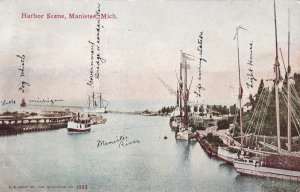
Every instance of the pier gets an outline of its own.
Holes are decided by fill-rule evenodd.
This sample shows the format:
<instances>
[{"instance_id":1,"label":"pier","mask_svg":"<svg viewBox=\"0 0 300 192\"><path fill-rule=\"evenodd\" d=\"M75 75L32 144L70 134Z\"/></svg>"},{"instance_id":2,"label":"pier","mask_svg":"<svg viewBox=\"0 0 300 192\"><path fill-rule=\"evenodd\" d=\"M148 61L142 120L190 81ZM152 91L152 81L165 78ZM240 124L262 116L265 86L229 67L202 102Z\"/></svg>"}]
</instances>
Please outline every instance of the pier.
<instances>
[{"instance_id":1,"label":"pier","mask_svg":"<svg viewBox=\"0 0 300 192\"><path fill-rule=\"evenodd\" d=\"M67 122L73 117L70 115L66 116L54 117L41 117L21 118L0 118L0 136L5 135L10 135L24 132L41 131L58 129L67 127Z\"/></svg>"}]
</instances>

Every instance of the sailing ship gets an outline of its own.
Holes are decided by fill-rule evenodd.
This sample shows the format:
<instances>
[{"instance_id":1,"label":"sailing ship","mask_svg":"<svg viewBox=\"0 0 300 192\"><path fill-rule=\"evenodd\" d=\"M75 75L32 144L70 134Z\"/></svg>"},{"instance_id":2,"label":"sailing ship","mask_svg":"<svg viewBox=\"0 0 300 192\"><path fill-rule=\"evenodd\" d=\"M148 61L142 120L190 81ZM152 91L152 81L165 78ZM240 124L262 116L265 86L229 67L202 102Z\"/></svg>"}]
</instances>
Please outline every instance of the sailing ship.
<instances>
[{"instance_id":1,"label":"sailing ship","mask_svg":"<svg viewBox=\"0 0 300 192\"><path fill-rule=\"evenodd\" d=\"M174 110L171 114L170 123L169 121L171 129L176 131L183 127L184 127L183 120L183 115L184 113L182 107L182 99L183 89L182 72L182 65L180 62L180 75L179 80L177 76L178 84L178 86L176 94L177 99L176 100L176 106Z\"/></svg>"},{"instance_id":2,"label":"sailing ship","mask_svg":"<svg viewBox=\"0 0 300 192\"><path fill-rule=\"evenodd\" d=\"M293 111L291 104L291 92L290 94L291 80L290 82L291 74L290 76L291 68L289 63L290 35L290 28L288 34L288 58L287 83L287 96L288 118L288 139L288 150L286 151L281 148L280 128L279 105L279 84L282 79L280 75L280 71L278 57L277 31L276 14L276 9L275 0L274 1L274 14L275 32L276 54L274 67L275 77L273 81L275 89L276 114L277 136L277 147L274 148L277 149L277 153L272 154L268 153L264 154L259 157L244 157L233 162L235 168L238 173L259 176L264 177L268 177L298 181L300 181L300 156L296 153L292 153L291 148L292 139L291 134L291 111ZM289 24L290 27L290 21Z\"/></svg>"},{"instance_id":3,"label":"sailing ship","mask_svg":"<svg viewBox=\"0 0 300 192\"><path fill-rule=\"evenodd\" d=\"M96 93L92 92L92 96L88 96L88 107L84 110L87 115L91 118L91 124L95 125L96 124L102 124L106 122L107 120L106 118L102 117L101 113L106 113L106 108L108 104L108 102L102 98L102 96L100 92L98 96L94 94ZM106 102L106 105L104 105L104 102ZM98 101L96 100L99 99Z\"/></svg>"},{"instance_id":4,"label":"sailing ship","mask_svg":"<svg viewBox=\"0 0 300 192\"><path fill-rule=\"evenodd\" d=\"M78 113L77 117L73 115L73 118L69 121L68 122L67 127L68 133L74 133L87 132L91 130L91 124L92 126L91 119L88 115L88 117L83 117L85 116L81 115Z\"/></svg>"},{"instance_id":5,"label":"sailing ship","mask_svg":"<svg viewBox=\"0 0 300 192\"><path fill-rule=\"evenodd\" d=\"M228 163L233 163L233 161L238 159L243 151L242 152L243 142L243 127L242 102L243 90L241 80L240 64L239 49L239 29L246 30L246 29L240 26L239 25L236 29L236 33L234 37L234 41L235 39L237 43L238 66L238 70L239 86L238 102L239 104L240 130L240 136L241 142L239 143L232 138L231 142L229 142L229 145L225 146L226 147L220 146L218 148L217 157L221 159Z\"/></svg>"},{"instance_id":6,"label":"sailing ship","mask_svg":"<svg viewBox=\"0 0 300 192\"><path fill-rule=\"evenodd\" d=\"M102 98L102 94L100 93L96 93L93 91L91 95L88 95L88 107L85 108L85 112L88 113L106 113L106 107L108 106L108 102Z\"/></svg>"},{"instance_id":7,"label":"sailing ship","mask_svg":"<svg viewBox=\"0 0 300 192\"><path fill-rule=\"evenodd\" d=\"M187 69L188 67L187 60L190 59L188 54L181 52L180 75L179 84L179 88L177 100L179 105L179 117L175 118L173 115L170 120L170 125L174 127L176 126L175 137L179 140L184 140L188 141L192 140L196 140L198 133L194 132L195 130L192 129L189 125L188 103L189 99L189 94L190 86L188 89L187 84ZM184 69L184 79L182 74ZM183 109L182 106L182 99L183 101Z\"/></svg>"}]
</instances>

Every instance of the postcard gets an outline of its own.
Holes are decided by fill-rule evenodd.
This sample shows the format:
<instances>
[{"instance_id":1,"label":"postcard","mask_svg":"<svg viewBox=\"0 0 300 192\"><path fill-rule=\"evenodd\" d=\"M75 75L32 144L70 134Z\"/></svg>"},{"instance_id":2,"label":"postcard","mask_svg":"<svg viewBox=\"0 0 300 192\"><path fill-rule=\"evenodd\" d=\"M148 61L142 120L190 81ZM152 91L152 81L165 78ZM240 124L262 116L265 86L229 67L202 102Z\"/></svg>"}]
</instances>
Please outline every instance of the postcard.
<instances>
[{"instance_id":1,"label":"postcard","mask_svg":"<svg viewBox=\"0 0 300 192\"><path fill-rule=\"evenodd\" d=\"M122 1L86 0L40 0L1 0L0 5L0 153L0 191L11 192L42 191L48 192L63 191L206 191L212 192L227 191L249 191L262 192L285 191L300 191L300 62L300 0L267 0L263 1L219 0L180 1L154 0L149 1L131 0Z\"/></svg>"}]
</instances>

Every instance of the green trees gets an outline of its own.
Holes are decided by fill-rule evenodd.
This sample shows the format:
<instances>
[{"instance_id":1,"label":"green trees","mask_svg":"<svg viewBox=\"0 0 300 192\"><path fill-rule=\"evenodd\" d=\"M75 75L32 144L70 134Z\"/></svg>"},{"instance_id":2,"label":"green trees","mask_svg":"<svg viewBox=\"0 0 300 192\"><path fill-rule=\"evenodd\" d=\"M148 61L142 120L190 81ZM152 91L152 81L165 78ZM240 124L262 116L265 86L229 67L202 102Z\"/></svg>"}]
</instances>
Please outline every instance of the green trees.
<instances>
[{"instance_id":1,"label":"green trees","mask_svg":"<svg viewBox=\"0 0 300 192\"><path fill-rule=\"evenodd\" d=\"M300 73L297 74L297 73L294 74L295 88L299 96L300 90Z\"/></svg>"},{"instance_id":2,"label":"green trees","mask_svg":"<svg viewBox=\"0 0 300 192\"><path fill-rule=\"evenodd\" d=\"M222 120L220 120L217 122L218 130L227 129L229 128L229 124L228 120L224 119Z\"/></svg>"},{"instance_id":3,"label":"green trees","mask_svg":"<svg viewBox=\"0 0 300 192\"><path fill-rule=\"evenodd\" d=\"M260 98L262 99L268 95L266 94L270 94L270 100L266 110L266 116L260 129L258 125L251 126L249 129L251 134L252 133L263 135L276 136L276 113L275 98L275 94L274 87L267 89L263 91L264 87L264 83L262 79L254 100L251 94L249 97L250 101L254 107L249 111L243 114L243 119L244 125L243 129L246 130L250 122L252 115L256 109L256 115L261 115L260 110L261 110L258 104ZM287 136L287 106L281 93L283 90L279 91L280 124L281 136ZM300 74L295 73L294 76L295 84L295 88L299 96L300 93ZM292 136L298 135L295 125L292 120ZM283 83L283 88L286 88L287 84ZM298 105L299 108L299 102Z\"/></svg>"},{"instance_id":4,"label":"green trees","mask_svg":"<svg viewBox=\"0 0 300 192\"><path fill-rule=\"evenodd\" d=\"M169 106L165 107L166 106L162 107L163 108L159 110L158 113L161 114L168 114L174 111L175 110L175 106Z\"/></svg>"},{"instance_id":5,"label":"green trees","mask_svg":"<svg viewBox=\"0 0 300 192\"><path fill-rule=\"evenodd\" d=\"M210 108L214 111L220 113L222 115L228 114L229 112L229 110L227 106L225 105L212 105L214 106L208 105L208 108Z\"/></svg>"},{"instance_id":6,"label":"green trees","mask_svg":"<svg viewBox=\"0 0 300 192\"><path fill-rule=\"evenodd\" d=\"M236 104L232 105L231 105L229 109L230 109L230 113L232 114L235 114L237 109Z\"/></svg>"},{"instance_id":7,"label":"green trees","mask_svg":"<svg viewBox=\"0 0 300 192\"><path fill-rule=\"evenodd\" d=\"M252 111L254 108L256 103L251 93L249 96L249 99L252 106Z\"/></svg>"},{"instance_id":8,"label":"green trees","mask_svg":"<svg viewBox=\"0 0 300 192\"><path fill-rule=\"evenodd\" d=\"M264 83L262 78L260 84L261 85L259 85L256 98L256 103L258 100L259 96L262 92L264 87Z\"/></svg>"}]
</instances>

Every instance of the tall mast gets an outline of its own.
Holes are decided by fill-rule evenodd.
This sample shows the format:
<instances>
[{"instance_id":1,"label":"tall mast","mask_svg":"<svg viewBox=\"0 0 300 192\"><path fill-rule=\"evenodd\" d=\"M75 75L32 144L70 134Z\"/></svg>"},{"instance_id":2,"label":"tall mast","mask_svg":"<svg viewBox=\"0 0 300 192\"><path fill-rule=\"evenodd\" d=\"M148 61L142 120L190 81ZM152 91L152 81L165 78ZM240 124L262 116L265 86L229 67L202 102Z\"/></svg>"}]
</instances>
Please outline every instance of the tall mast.
<instances>
[{"instance_id":1,"label":"tall mast","mask_svg":"<svg viewBox=\"0 0 300 192\"><path fill-rule=\"evenodd\" d=\"M279 154L281 150L280 135L280 126L279 109L279 102L278 87L280 80L280 71L279 64L280 66L278 59L278 47L277 34L277 30L276 13L276 9L275 0L274 1L274 14L275 32L275 40L276 54L274 67L275 77L274 83L275 85L275 92L276 110L276 115L277 133L277 138L278 148L278 152Z\"/></svg>"},{"instance_id":2,"label":"tall mast","mask_svg":"<svg viewBox=\"0 0 300 192\"><path fill-rule=\"evenodd\" d=\"M183 59L184 73L184 80L183 84L184 94L184 114L185 112L184 118L184 122L187 127L188 125L188 111L187 107L188 109L187 105L188 95L187 90L188 92L187 87L187 64L186 59L183 53L182 54Z\"/></svg>"},{"instance_id":3,"label":"tall mast","mask_svg":"<svg viewBox=\"0 0 300 192\"><path fill-rule=\"evenodd\" d=\"M288 62L287 79L288 95L288 135L288 152L291 152L292 148L291 150L291 105L290 101L291 97L290 90L290 75L291 71L290 62L290 11L289 9L288 20Z\"/></svg>"},{"instance_id":4,"label":"tall mast","mask_svg":"<svg viewBox=\"0 0 300 192\"><path fill-rule=\"evenodd\" d=\"M99 106L100 104L99 108L103 107L102 106L102 94L100 92L99 97Z\"/></svg>"},{"instance_id":5,"label":"tall mast","mask_svg":"<svg viewBox=\"0 0 300 192\"><path fill-rule=\"evenodd\" d=\"M181 52L181 56L180 69L180 74L179 89L179 102L180 114L180 118L182 118L182 85L183 87L182 80L182 70L183 60L183 56Z\"/></svg>"},{"instance_id":6,"label":"tall mast","mask_svg":"<svg viewBox=\"0 0 300 192\"><path fill-rule=\"evenodd\" d=\"M177 85L177 90L176 94L177 98L176 103L176 107L180 106L179 105L179 92L178 87Z\"/></svg>"},{"instance_id":7,"label":"tall mast","mask_svg":"<svg viewBox=\"0 0 300 192\"><path fill-rule=\"evenodd\" d=\"M94 90L93 90L92 95L92 99L93 105L92 105L94 109L95 105L95 101Z\"/></svg>"},{"instance_id":8,"label":"tall mast","mask_svg":"<svg viewBox=\"0 0 300 192\"><path fill-rule=\"evenodd\" d=\"M240 65L239 50L239 32L238 34L240 27L240 26L236 28L236 34L234 38L235 39L236 37L237 41L237 48L238 60L238 64L239 80L239 94L238 98L239 102L239 106L240 110L239 109L240 119L240 129L241 143L241 147L243 147L243 126L242 109L242 97L243 91L241 83L240 69Z\"/></svg>"}]
</instances>

